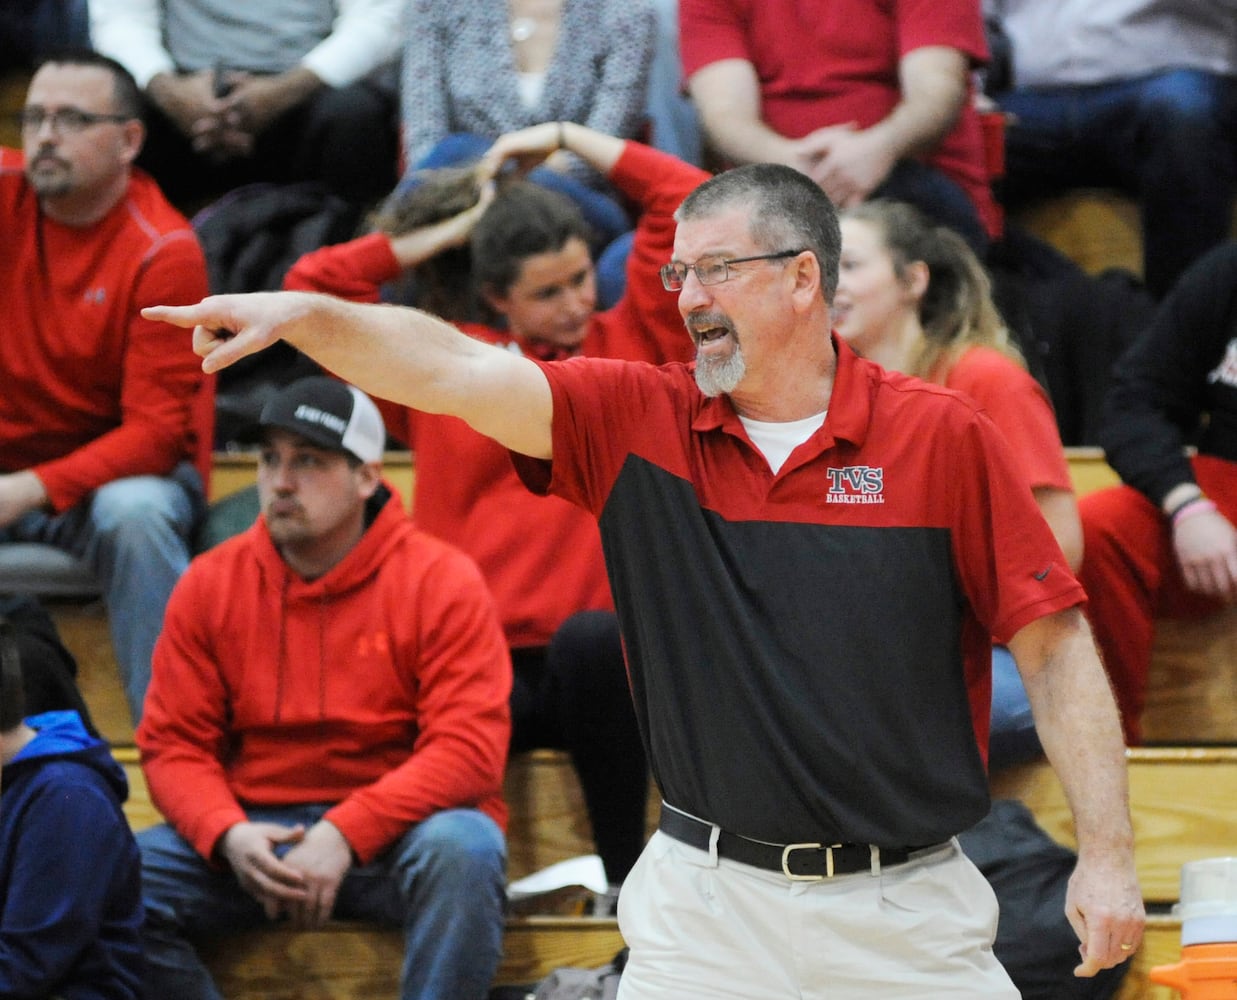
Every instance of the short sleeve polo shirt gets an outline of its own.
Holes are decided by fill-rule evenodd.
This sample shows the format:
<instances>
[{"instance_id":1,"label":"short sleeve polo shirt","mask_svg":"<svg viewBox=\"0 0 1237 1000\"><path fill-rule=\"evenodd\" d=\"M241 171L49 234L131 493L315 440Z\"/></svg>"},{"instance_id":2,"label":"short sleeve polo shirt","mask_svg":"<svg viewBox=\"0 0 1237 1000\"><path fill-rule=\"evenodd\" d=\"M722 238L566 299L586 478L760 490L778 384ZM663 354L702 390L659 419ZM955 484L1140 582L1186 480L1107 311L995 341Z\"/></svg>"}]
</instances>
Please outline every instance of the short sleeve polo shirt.
<instances>
[{"instance_id":1,"label":"short sleeve polo shirt","mask_svg":"<svg viewBox=\"0 0 1237 1000\"><path fill-rule=\"evenodd\" d=\"M796 448L776 475L749 441L728 399L703 397L688 366L579 359L543 365L553 396L553 462L515 458L527 485L563 496L597 515L628 656L633 694L657 779L667 802L743 835L777 843L832 840L894 846L936 843L976 823L988 809L984 764L990 695L990 636L1002 642L1042 615L1081 603L1084 598L998 430L974 403L955 392L882 370L833 338L839 366L824 426Z\"/></svg>"}]
</instances>

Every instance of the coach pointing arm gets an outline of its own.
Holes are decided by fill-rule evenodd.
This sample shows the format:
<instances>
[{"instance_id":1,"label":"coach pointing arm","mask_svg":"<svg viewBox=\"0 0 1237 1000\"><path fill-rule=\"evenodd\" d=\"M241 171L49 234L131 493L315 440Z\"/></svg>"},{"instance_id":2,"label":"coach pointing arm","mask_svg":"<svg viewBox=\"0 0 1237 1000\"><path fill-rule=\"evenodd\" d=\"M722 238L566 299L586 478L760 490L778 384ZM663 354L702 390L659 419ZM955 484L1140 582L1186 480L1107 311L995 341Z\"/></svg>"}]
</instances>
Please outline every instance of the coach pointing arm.
<instances>
[{"instance_id":1,"label":"coach pointing arm","mask_svg":"<svg viewBox=\"0 0 1237 1000\"><path fill-rule=\"evenodd\" d=\"M430 314L406 308L353 303L312 293L277 292L253 294L212 296L193 306L143 309L145 318L193 329L193 346L208 373L217 371L282 339L303 351L332 372L369 393L427 412L452 414L509 449L536 458L551 458L551 392L538 366L527 359L473 339Z\"/></svg>"}]
</instances>

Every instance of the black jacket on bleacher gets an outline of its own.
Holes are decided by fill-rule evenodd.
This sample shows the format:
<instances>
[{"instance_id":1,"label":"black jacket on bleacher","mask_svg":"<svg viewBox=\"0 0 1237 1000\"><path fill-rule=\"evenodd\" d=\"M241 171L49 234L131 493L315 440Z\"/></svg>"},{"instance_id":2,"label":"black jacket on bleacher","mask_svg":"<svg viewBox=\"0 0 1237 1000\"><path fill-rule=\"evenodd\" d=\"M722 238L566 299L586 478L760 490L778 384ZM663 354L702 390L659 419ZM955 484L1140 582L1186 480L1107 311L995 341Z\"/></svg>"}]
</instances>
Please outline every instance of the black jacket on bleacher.
<instances>
[{"instance_id":1,"label":"black jacket on bleacher","mask_svg":"<svg viewBox=\"0 0 1237 1000\"><path fill-rule=\"evenodd\" d=\"M1146 327L1114 367L1100 439L1108 461L1124 480L1158 506L1174 486L1194 479L1185 449L1188 444L1197 445L1199 453L1237 462L1237 242L1229 242L1202 256L1184 273Z\"/></svg>"}]
</instances>

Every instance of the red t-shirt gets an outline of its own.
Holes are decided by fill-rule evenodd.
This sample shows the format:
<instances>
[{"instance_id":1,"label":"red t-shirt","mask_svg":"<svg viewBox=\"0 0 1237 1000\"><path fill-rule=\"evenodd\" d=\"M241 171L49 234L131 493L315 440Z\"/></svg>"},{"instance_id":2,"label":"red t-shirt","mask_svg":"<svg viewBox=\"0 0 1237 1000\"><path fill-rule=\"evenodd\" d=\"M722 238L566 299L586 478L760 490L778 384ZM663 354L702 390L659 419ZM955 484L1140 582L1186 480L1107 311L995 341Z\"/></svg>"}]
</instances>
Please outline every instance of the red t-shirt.
<instances>
[{"instance_id":1,"label":"red t-shirt","mask_svg":"<svg viewBox=\"0 0 1237 1000\"><path fill-rule=\"evenodd\" d=\"M964 393L982 406L1010 444L1020 467L1025 470L1031 488L1053 488L1072 491L1072 482L1052 406L1044 389L1026 370L998 351L984 347L974 347L963 354L940 381L947 387Z\"/></svg>"},{"instance_id":2,"label":"red t-shirt","mask_svg":"<svg viewBox=\"0 0 1237 1000\"><path fill-rule=\"evenodd\" d=\"M762 119L778 133L796 139L824 126L852 122L865 129L886 118L901 99L898 69L900 59L913 50L931 45L959 49L975 66L986 62L988 55L978 0L831 0L813 3L805 0L680 0L680 38L685 78L712 62L740 58L753 64L759 80ZM998 215L989 186L980 121L971 101L966 101L955 127L926 159L966 190L990 235L999 233Z\"/></svg>"}]
</instances>

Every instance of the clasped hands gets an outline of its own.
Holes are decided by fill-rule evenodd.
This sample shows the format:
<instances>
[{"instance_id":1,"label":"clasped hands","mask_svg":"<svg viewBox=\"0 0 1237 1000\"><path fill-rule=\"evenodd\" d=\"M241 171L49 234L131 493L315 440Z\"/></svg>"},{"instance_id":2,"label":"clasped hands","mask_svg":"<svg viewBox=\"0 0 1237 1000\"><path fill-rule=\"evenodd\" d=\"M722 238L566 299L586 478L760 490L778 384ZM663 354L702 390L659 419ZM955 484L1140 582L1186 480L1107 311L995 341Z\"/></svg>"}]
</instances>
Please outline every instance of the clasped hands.
<instances>
[{"instance_id":1,"label":"clasped hands","mask_svg":"<svg viewBox=\"0 0 1237 1000\"><path fill-rule=\"evenodd\" d=\"M219 852L233 870L242 888L261 904L268 919L286 917L297 929L317 929L325 925L332 913L339 888L353 861L351 849L340 831L330 822L322 820L306 829L301 823L290 827L268 822L240 822L229 828L220 841ZM282 845L292 845L287 851L276 850Z\"/></svg>"},{"instance_id":2,"label":"clasped hands","mask_svg":"<svg viewBox=\"0 0 1237 1000\"><path fill-rule=\"evenodd\" d=\"M798 139L790 140L788 163L815 181L838 208L847 210L867 199L887 178L897 162L897 154L877 128L861 129L853 122L822 127Z\"/></svg>"},{"instance_id":3,"label":"clasped hands","mask_svg":"<svg viewBox=\"0 0 1237 1000\"><path fill-rule=\"evenodd\" d=\"M280 115L301 101L315 82L299 70L287 74L261 75L238 71L216 71L204 69L188 74L162 74L152 81L151 96L191 143L194 150L219 162L250 155L258 136Z\"/></svg>"},{"instance_id":4,"label":"clasped hands","mask_svg":"<svg viewBox=\"0 0 1237 1000\"><path fill-rule=\"evenodd\" d=\"M478 164L479 177L484 180L493 180L510 162L517 174L523 175L543 164L559 170L565 167L563 142L565 134L565 123L554 121L543 123L505 134L497 139L485 153Z\"/></svg>"}]
</instances>

